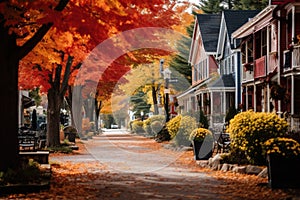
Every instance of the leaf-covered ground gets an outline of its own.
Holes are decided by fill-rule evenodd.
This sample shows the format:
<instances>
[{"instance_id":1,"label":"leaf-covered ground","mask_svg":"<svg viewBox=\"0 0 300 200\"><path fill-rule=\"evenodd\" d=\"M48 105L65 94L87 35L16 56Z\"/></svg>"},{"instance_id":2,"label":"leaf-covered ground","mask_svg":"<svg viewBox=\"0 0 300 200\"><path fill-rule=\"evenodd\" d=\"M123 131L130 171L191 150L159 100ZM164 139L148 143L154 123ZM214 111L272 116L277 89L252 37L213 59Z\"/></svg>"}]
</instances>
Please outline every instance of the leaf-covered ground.
<instances>
[{"instance_id":1,"label":"leaf-covered ground","mask_svg":"<svg viewBox=\"0 0 300 200\"><path fill-rule=\"evenodd\" d=\"M68 157L75 159L89 154L86 150L84 143L78 142L79 150L71 155L61 154L51 154L50 159L52 171L51 188L48 190L36 193L20 194L15 194L3 197L0 199L96 199L103 200L114 199L118 200L125 199L206 199L270 199L289 199L299 195L299 191L293 190L272 190L266 186L267 179L261 178L251 175L245 175L228 172L213 171L209 169L199 167L194 160L192 151L182 152L176 161L169 165L173 168L190 171L196 175L194 177L184 176L177 178L172 175L166 177L150 173L126 173L110 170L107 165L96 160L90 160L83 162L74 162L62 159ZM128 144L115 142L121 148L132 145L143 147L142 151L148 148L157 150L163 148L161 143L157 143L145 138L139 138L139 142L128 142ZM163 151L173 151L168 149L163 149ZM169 152L175 155L176 152Z\"/></svg>"}]
</instances>

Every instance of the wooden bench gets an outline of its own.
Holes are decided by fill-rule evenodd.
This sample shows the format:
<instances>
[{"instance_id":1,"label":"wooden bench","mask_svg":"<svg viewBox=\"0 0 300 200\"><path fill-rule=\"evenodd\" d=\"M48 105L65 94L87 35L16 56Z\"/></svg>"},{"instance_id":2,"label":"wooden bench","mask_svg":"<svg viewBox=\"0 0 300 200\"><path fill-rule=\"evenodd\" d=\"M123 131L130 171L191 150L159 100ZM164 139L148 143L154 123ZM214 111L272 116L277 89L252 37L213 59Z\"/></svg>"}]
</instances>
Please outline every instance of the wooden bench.
<instances>
[{"instance_id":1,"label":"wooden bench","mask_svg":"<svg viewBox=\"0 0 300 200\"><path fill-rule=\"evenodd\" d=\"M20 151L35 151L38 146L37 140L38 142L38 137L31 135L25 135L23 136L18 136L19 142Z\"/></svg>"},{"instance_id":2,"label":"wooden bench","mask_svg":"<svg viewBox=\"0 0 300 200\"><path fill-rule=\"evenodd\" d=\"M32 159L36 161L40 164L49 164L49 151L31 151L27 152L19 152L19 154L22 160L23 159Z\"/></svg>"}]
</instances>

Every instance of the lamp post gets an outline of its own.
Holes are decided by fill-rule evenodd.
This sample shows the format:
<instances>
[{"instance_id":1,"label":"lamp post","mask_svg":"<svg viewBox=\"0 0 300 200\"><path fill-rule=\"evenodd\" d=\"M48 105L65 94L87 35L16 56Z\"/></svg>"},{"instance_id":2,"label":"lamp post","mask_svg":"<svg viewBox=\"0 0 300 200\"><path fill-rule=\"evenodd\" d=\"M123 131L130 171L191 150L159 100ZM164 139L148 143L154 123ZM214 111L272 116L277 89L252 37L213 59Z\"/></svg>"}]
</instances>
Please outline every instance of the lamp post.
<instances>
[{"instance_id":1,"label":"lamp post","mask_svg":"<svg viewBox=\"0 0 300 200\"><path fill-rule=\"evenodd\" d=\"M144 117L144 112L142 111L140 112L141 118L142 122Z\"/></svg>"},{"instance_id":2,"label":"lamp post","mask_svg":"<svg viewBox=\"0 0 300 200\"><path fill-rule=\"evenodd\" d=\"M164 103L166 117L166 121L167 123L170 119L169 108L169 92L170 94L169 85L169 81L171 77L171 73L172 73L170 69L168 68L167 68L163 71L163 75L165 82L165 89L164 91L165 95L165 99Z\"/></svg>"}]
</instances>

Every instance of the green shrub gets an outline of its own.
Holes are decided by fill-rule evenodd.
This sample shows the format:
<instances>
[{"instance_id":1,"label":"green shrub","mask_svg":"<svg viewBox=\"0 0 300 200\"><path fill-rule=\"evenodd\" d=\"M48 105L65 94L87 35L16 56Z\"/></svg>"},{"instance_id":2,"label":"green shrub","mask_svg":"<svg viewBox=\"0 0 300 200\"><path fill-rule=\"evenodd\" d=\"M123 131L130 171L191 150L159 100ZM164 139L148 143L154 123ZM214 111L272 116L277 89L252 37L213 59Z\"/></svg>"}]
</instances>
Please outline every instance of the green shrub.
<instances>
[{"instance_id":1,"label":"green shrub","mask_svg":"<svg viewBox=\"0 0 300 200\"><path fill-rule=\"evenodd\" d=\"M239 112L240 111L233 106L231 106L226 114L225 119L225 121L228 125L230 121L230 120L234 118L234 116L238 114Z\"/></svg>"},{"instance_id":2,"label":"green shrub","mask_svg":"<svg viewBox=\"0 0 300 200\"><path fill-rule=\"evenodd\" d=\"M151 118L149 118L143 121L144 122L143 126L144 130L148 135L152 135L151 124Z\"/></svg>"},{"instance_id":3,"label":"green shrub","mask_svg":"<svg viewBox=\"0 0 300 200\"><path fill-rule=\"evenodd\" d=\"M163 124L159 121L153 121L155 122L151 123L151 129L153 134L156 135L157 135L157 133L161 131L163 127Z\"/></svg>"},{"instance_id":4,"label":"green shrub","mask_svg":"<svg viewBox=\"0 0 300 200\"><path fill-rule=\"evenodd\" d=\"M132 128L133 132L139 134L140 133L144 133L143 124L144 124L143 121L133 121L132 126Z\"/></svg>"},{"instance_id":5,"label":"green shrub","mask_svg":"<svg viewBox=\"0 0 300 200\"><path fill-rule=\"evenodd\" d=\"M144 120L144 124L143 127L145 131L148 135L152 135L152 136L156 134L157 132L158 131L153 131L151 127L152 123L157 122L155 121L159 121L162 125L165 120L165 116L163 115L155 115L151 117L146 120Z\"/></svg>"},{"instance_id":6,"label":"green shrub","mask_svg":"<svg viewBox=\"0 0 300 200\"><path fill-rule=\"evenodd\" d=\"M156 134L155 139L158 143L159 142L167 141L171 140L171 137L166 126L162 126L164 127Z\"/></svg>"},{"instance_id":7,"label":"green shrub","mask_svg":"<svg viewBox=\"0 0 300 200\"><path fill-rule=\"evenodd\" d=\"M37 182L41 177L41 172L39 168L40 166L40 164L32 159L30 159L29 158L28 163L21 163L21 166L17 169L13 169L9 168L8 170L4 172L0 172L0 185L12 184L23 183Z\"/></svg>"},{"instance_id":8,"label":"green shrub","mask_svg":"<svg viewBox=\"0 0 300 200\"><path fill-rule=\"evenodd\" d=\"M166 125L169 135L170 133L170 138L173 139L176 135L178 132L180 125L180 124L182 117L181 115L177 115L177 116L169 120Z\"/></svg>"},{"instance_id":9,"label":"green shrub","mask_svg":"<svg viewBox=\"0 0 300 200\"><path fill-rule=\"evenodd\" d=\"M189 139L190 135L193 130L197 128L197 124L196 119L190 116L183 116L180 121L178 131L174 138L175 143L177 146L181 146L181 145L185 146L189 146L191 145L191 141Z\"/></svg>"},{"instance_id":10,"label":"green shrub","mask_svg":"<svg viewBox=\"0 0 300 200\"><path fill-rule=\"evenodd\" d=\"M133 132L133 130L132 125L134 121L129 121L128 126L130 131Z\"/></svg>"},{"instance_id":11,"label":"green shrub","mask_svg":"<svg viewBox=\"0 0 300 200\"><path fill-rule=\"evenodd\" d=\"M73 151L69 145L68 147L68 142L64 143L58 146L52 147L48 147L47 150L52 153L56 152L68 154L73 152Z\"/></svg>"},{"instance_id":12,"label":"green shrub","mask_svg":"<svg viewBox=\"0 0 300 200\"><path fill-rule=\"evenodd\" d=\"M244 154L247 158L250 164L263 165L267 162L264 155L263 156L262 147L264 142L271 138L278 137L285 135L288 127L287 123L284 119L280 118L274 113L255 112L251 111L246 111L238 114L231 120L227 132L230 133L231 143L231 149L235 152Z\"/></svg>"}]
</instances>

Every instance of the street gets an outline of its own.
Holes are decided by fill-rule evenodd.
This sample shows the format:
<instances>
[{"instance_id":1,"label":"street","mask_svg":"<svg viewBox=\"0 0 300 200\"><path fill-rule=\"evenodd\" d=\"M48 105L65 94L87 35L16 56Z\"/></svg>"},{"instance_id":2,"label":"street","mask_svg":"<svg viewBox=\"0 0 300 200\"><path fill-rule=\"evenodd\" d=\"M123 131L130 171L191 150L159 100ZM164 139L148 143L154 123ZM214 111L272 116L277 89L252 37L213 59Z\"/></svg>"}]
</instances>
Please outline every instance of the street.
<instances>
[{"instance_id":1,"label":"street","mask_svg":"<svg viewBox=\"0 0 300 200\"><path fill-rule=\"evenodd\" d=\"M105 188L111 193L99 193L98 199L191 199L221 199L217 186L223 183L209 176L204 173L194 172L190 169L175 162L183 152L175 152L163 148L159 148L160 145L154 141L143 137L129 134L125 131L113 129L105 131L102 135L94 137L92 140L84 141L88 154L75 156L54 157L51 161L62 162L67 162L82 163L98 161L106 166L106 172L110 173L110 180L94 180L93 184L100 190ZM109 196L114 194L113 198Z\"/></svg>"},{"instance_id":2,"label":"street","mask_svg":"<svg viewBox=\"0 0 300 200\"><path fill-rule=\"evenodd\" d=\"M266 186L267 180L256 176L231 173L218 172L199 167L194 160L192 151L176 151L173 149L166 148L166 144L158 143L151 139L141 136L129 133L124 130L116 129L107 129L101 135L92 137L94 139L81 141L77 144L80 148L79 152L71 155L51 155L50 162L59 164L53 166L53 181L50 191L41 193L46 198L53 197L61 199L65 198L72 199L82 199L119 200L128 199L133 200L146 199L152 200L173 199L177 200L184 199L245 199L249 200L264 199L293 199L291 191L277 190L273 190Z\"/></svg>"}]
</instances>

